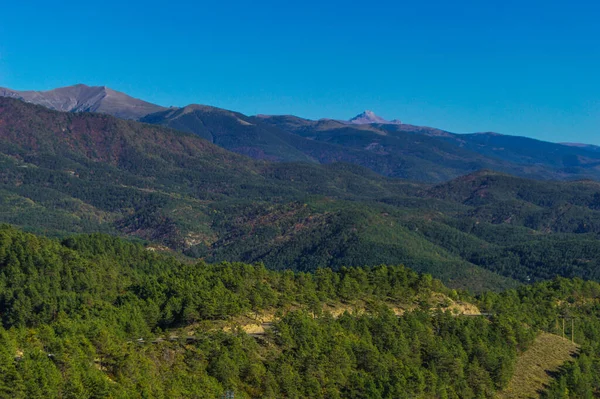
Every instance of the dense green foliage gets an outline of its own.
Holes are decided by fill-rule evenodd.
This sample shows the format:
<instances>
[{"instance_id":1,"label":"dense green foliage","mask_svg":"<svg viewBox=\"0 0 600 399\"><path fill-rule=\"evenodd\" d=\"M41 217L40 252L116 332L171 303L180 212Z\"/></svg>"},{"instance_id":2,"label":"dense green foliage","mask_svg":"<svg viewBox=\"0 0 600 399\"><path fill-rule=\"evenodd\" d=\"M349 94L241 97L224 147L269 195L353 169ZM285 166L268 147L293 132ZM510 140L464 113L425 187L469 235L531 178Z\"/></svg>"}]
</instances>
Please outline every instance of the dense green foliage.
<instances>
[{"instance_id":1,"label":"dense green foliage","mask_svg":"<svg viewBox=\"0 0 600 399\"><path fill-rule=\"evenodd\" d=\"M555 280L521 287L517 290L501 294L487 293L480 298L485 310L501 313L511 314L514 318L535 328L558 334L562 333L562 320L566 319L566 338L574 337L574 341L581 346L580 353L574 361L566 364L555 376L554 380L542 397L549 399L589 399L600 396L600 318L600 285L594 282L577 279L556 278Z\"/></svg>"},{"instance_id":2,"label":"dense green foliage","mask_svg":"<svg viewBox=\"0 0 600 399\"><path fill-rule=\"evenodd\" d=\"M336 273L324 268L313 274L268 271L264 266L233 263L189 264L147 251L143 247L104 235L76 236L57 242L5 227L0 230L0 369L0 390L3 396L32 398L63 397L216 397L226 389L233 389L239 397L339 398L344 397L430 397L434 395L451 398L488 397L508 382L516 354L531 342L534 331L508 318L500 317L491 323L480 317L456 317L446 311L429 312L428 301L433 291L458 297L428 275L419 275L403 267L381 266L369 269L349 268ZM275 308L284 311L264 339L257 341L240 330L224 333L215 322L233 320L236 315ZM322 314L323 303L367 303L368 312L334 318L328 313ZM145 337L147 342L165 331L183 337L186 325L194 325L194 339L137 343L136 338ZM415 310L398 318L386 304L390 302L419 305Z\"/></svg>"},{"instance_id":3,"label":"dense green foliage","mask_svg":"<svg viewBox=\"0 0 600 399\"><path fill-rule=\"evenodd\" d=\"M0 397L31 398L66 397L101 397L214 398L231 389L238 397L385 398L468 398L491 397L511 379L516 356L530 345L537 330L557 333L556 324L563 317L575 317L575 341L582 346L580 356L564 367L544 395L549 398L590 398L600 392L600 326L597 315L600 308L600 283L560 278L500 294L488 292L476 298L446 288L438 281L400 266L380 266L368 268L319 269L313 274L269 270L259 264L226 263L185 263L111 236L97 234L67 237L61 241L42 238L6 226L0 228ZM278 310L272 328L261 338L255 338L236 328L238 316L272 311ZM433 296L474 301L491 318L458 316L440 307L431 309ZM324 310L324 304L345 303L349 309L360 304L366 310L334 316ZM391 312L390 303L409 309L401 317ZM228 324L233 330L223 331Z\"/></svg>"},{"instance_id":4,"label":"dense green foliage","mask_svg":"<svg viewBox=\"0 0 600 399\"><path fill-rule=\"evenodd\" d=\"M430 273L450 286L476 291L515 287L517 282L533 282L560 276L599 280L600 191L598 184L590 181L556 183L531 181L491 172L476 173L435 187L385 178L358 166L346 164L272 163L252 160L224 150L196 136L146 124L120 120L105 115L60 113L14 100L0 99L0 221L17 225L29 231L62 237L75 232L104 232L139 238L155 249L172 249L212 263L221 261L262 262L270 269L309 271L327 267L337 270L344 266L371 266L381 264L404 264L417 271Z\"/></svg>"}]
</instances>

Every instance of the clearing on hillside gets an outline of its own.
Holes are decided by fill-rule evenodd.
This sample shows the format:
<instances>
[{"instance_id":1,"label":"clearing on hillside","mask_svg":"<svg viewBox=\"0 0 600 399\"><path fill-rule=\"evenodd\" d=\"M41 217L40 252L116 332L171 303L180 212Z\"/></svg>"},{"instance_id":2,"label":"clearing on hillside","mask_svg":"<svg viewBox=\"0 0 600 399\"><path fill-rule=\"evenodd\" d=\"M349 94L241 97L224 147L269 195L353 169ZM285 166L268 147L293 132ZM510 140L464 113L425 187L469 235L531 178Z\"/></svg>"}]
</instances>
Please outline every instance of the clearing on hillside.
<instances>
[{"instance_id":1,"label":"clearing on hillside","mask_svg":"<svg viewBox=\"0 0 600 399\"><path fill-rule=\"evenodd\" d=\"M520 399L539 398L539 394L550 381L551 378L548 372L557 371L561 365L570 360L578 350L578 346L569 340L553 334L545 333L541 333L536 339L532 347L522 354L517 361L514 374L507 388L496 396L499 399Z\"/></svg>"}]
</instances>

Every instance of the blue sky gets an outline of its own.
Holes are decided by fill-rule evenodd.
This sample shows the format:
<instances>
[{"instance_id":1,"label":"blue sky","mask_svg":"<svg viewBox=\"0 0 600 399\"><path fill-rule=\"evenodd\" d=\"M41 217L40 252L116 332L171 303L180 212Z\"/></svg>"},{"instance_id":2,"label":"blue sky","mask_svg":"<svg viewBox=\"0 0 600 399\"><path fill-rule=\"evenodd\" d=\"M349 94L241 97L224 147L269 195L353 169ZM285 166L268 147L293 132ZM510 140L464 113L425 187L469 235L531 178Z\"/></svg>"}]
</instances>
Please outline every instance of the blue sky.
<instances>
[{"instance_id":1,"label":"blue sky","mask_svg":"<svg viewBox=\"0 0 600 399\"><path fill-rule=\"evenodd\" d=\"M461 132L490 131L534 137L545 140L600 144L600 1L494 1L378 1L362 2L311 0L299 2L265 1L160 2L156 1L51 2L34 0L2 2L0 32L0 87L43 90L78 83L107 86L161 105L209 104L250 114L293 114L310 118L349 118L368 108L384 117Z\"/></svg>"}]
</instances>

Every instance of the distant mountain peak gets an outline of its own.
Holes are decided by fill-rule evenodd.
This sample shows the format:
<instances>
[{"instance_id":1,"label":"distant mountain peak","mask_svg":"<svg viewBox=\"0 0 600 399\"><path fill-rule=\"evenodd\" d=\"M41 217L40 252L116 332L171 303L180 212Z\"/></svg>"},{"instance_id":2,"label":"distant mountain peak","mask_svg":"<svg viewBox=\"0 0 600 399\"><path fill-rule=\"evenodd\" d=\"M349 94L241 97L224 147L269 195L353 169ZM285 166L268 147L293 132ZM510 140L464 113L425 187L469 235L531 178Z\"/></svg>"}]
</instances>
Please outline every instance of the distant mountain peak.
<instances>
[{"instance_id":1,"label":"distant mountain peak","mask_svg":"<svg viewBox=\"0 0 600 399\"><path fill-rule=\"evenodd\" d=\"M373 111L369 110L366 110L362 113L358 115L361 116L373 118L379 118Z\"/></svg>"},{"instance_id":2,"label":"distant mountain peak","mask_svg":"<svg viewBox=\"0 0 600 399\"><path fill-rule=\"evenodd\" d=\"M18 91L4 88L0 88L0 97L12 97L27 102L41 105L54 110L68 112L99 112L127 119L138 119L148 114L164 110L165 108L127 95L104 86L89 86L81 83L46 91Z\"/></svg>"},{"instance_id":3,"label":"distant mountain peak","mask_svg":"<svg viewBox=\"0 0 600 399\"><path fill-rule=\"evenodd\" d=\"M389 121L377 115L371 110L366 110L348 121L348 123L353 124L401 124L401 121L396 119Z\"/></svg>"}]
</instances>

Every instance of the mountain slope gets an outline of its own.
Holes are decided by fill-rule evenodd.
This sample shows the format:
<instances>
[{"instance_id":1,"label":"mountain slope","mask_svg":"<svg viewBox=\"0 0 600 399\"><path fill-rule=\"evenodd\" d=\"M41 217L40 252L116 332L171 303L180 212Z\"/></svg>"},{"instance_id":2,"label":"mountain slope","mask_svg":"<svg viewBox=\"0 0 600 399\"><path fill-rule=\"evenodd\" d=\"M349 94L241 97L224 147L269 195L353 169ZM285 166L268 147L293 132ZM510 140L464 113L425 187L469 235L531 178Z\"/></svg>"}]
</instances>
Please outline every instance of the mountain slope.
<instances>
[{"instance_id":1,"label":"mountain slope","mask_svg":"<svg viewBox=\"0 0 600 399\"><path fill-rule=\"evenodd\" d=\"M430 272L454 287L501 289L515 285L516 281L527 282L562 276L600 280L600 215L597 182L538 182L492 172L480 172L435 186L387 178L352 164L278 163L259 161L229 152L195 135L149 124L122 120L103 114L62 113L12 99L0 99L0 222L8 222L39 232L56 235L69 233L103 231L143 240L152 250L173 250L212 261L229 260L265 263L269 268L311 271L317 268L384 264L404 264L419 271Z\"/></svg>"},{"instance_id":2,"label":"mountain slope","mask_svg":"<svg viewBox=\"0 0 600 399\"><path fill-rule=\"evenodd\" d=\"M580 178L600 179L600 153L592 147L582 146L570 146L546 142L528 138L491 133L455 134L438 129L402 124L389 124L346 125L332 121L312 121L282 116L261 116L261 121L309 139L341 146L349 151L358 151L376 156L379 160L375 165L367 163L362 160L358 163L385 175L412 178L431 182L444 180L485 168L530 178L539 179L570 180Z\"/></svg>"},{"instance_id":3,"label":"mountain slope","mask_svg":"<svg viewBox=\"0 0 600 399\"><path fill-rule=\"evenodd\" d=\"M344 268L336 272L322 268L315 273L269 271L260 264L185 262L149 251L144 247L104 234L76 235L56 241L0 225L0 393L6 398L105 397L216 398L224 395L249 398L402 397L441 398L517 398L541 395L545 398L593 398L600 388L600 321L598 315L600 284L588 281L559 278L501 293L486 292L477 297L445 287L441 282L401 266L381 265L370 268ZM566 321L565 332L576 344L552 334L560 334L559 321ZM254 335L248 325L268 322L267 328Z\"/></svg>"},{"instance_id":4,"label":"mountain slope","mask_svg":"<svg viewBox=\"0 0 600 399\"><path fill-rule=\"evenodd\" d=\"M197 105L190 105L185 107L158 112L141 118L142 122L166 126L181 131L195 134L220 146L229 150L258 159L292 162L294 161L315 162L313 158L295 147L294 142L298 140L295 136L270 126L256 123L242 114L213 107Z\"/></svg>"},{"instance_id":5,"label":"mountain slope","mask_svg":"<svg viewBox=\"0 0 600 399\"><path fill-rule=\"evenodd\" d=\"M544 142L528 138L490 134L454 134L437 129L403 124L376 123L352 124L331 120L313 121L292 116L265 116L247 117L241 114L213 107L189 106L180 109L164 111L144 117L142 121L171 127L175 129L197 134L226 149L256 158L282 162L299 161L322 163L343 162L361 165L383 175L427 182L440 182L482 169L490 169L525 177L539 179L568 180L578 178L600 179L600 153L584 147L576 147Z\"/></svg>"},{"instance_id":6,"label":"mountain slope","mask_svg":"<svg viewBox=\"0 0 600 399\"><path fill-rule=\"evenodd\" d=\"M410 238L406 244L387 239L374 246L377 229L356 229L356 225L367 226L376 222L377 210L355 214L349 209L369 209L365 201L417 192L420 188L415 184L390 180L356 166L340 164L326 166L260 162L226 151L199 137L152 125L117 119L106 115L61 113L11 99L0 99L0 196L7 207L0 213L1 221L10 222L36 231L60 234L76 231L105 231L145 239L158 248L164 246L209 259L264 261L269 267L313 270L318 267L338 268L344 265L358 265L366 259L362 249L380 247L382 256L366 261L371 264L382 262L414 264L419 270L437 269L441 277L459 287L503 287L515 284L511 281L456 258L447 269L441 256L421 261L422 253L406 246L413 241L424 243L423 239L403 230ZM261 242L262 246L251 249L253 240ZM470 279L474 274L482 277L477 281ZM329 227L321 229L323 221Z\"/></svg>"},{"instance_id":7,"label":"mountain slope","mask_svg":"<svg viewBox=\"0 0 600 399\"><path fill-rule=\"evenodd\" d=\"M525 310L499 309L491 319L477 314L478 300L463 292L448 289L429 275L420 275L404 267L382 265L371 268L345 268L337 272L324 269L313 274L270 271L258 264L186 262L152 253L141 246L102 234L72 236L60 241L32 235L0 225L0 396L9 398L104 397L219 398L227 391L243 398L407 397L491 397L509 382L517 356L531 345L537 331L545 327L538 321L533 327L522 319L542 314L549 320L558 309L545 301L563 301L558 289L545 293L542 304ZM488 307L509 302L516 307L529 304L514 293L493 295L485 303ZM269 319L269 330L260 336L247 334L242 320ZM580 322L592 327L593 313ZM586 295L580 286L568 292ZM474 311L470 317L463 316L465 307ZM593 299L589 294L584 297L589 304ZM590 288L598 291L598 284L590 284Z\"/></svg>"},{"instance_id":8,"label":"mountain slope","mask_svg":"<svg viewBox=\"0 0 600 399\"><path fill-rule=\"evenodd\" d=\"M442 181L466 173L501 164L498 160L490 161L476 153L458 148L434 137L416 136L413 132L391 136L374 125L350 125L331 120L310 121L295 117L280 117L281 127L272 122L272 117L247 117L241 114L213 107L189 106L176 110L169 110L146 116L140 120L144 122L163 125L179 130L197 134L229 150L256 158L287 162L292 161L301 161L325 164L343 162L361 165L384 175L420 181ZM402 150L391 150L386 147L389 141L395 146Z\"/></svg>"},{"instance_id":9,"label":"mountain slope","mask_svg":"<svg viewBox=\"0 0 600 399\"><path fill-rule=\"evenodd\" d=\"M527 138L491 133L455 134L435 128L405 124L397 120L387 121L368 110L347 122L325 119L314 121L291 116L265 116L248 117L239 113L212 107L196 105L168 109L136 99L104 87L92 87L77 85L45 92L19 92L8 89L0 89L0 96L14 97L62 111L105 113L127 119L140 119L144 122L166 126L182 131L196 134L228 150L255 158L280 162L304 162L325 164L343 162L364 166L382 175L427 182L441 182L482 169L489 169L529 178L549 180L600 179L600 153L595 146L555 144Z\"/></svg>"},{"instance_id":10,"label":"mountain slope","mask_svg":"<svg viewBox=\"0 0 600 399\"><path fill-rule=\"evenodd\" d=\"M579 350L578 346L568 340L557 335L546 333L542 333L537 337L535 341L529 349L519 356L515 365L515 371L507 387L497 394L497 399L527 399L538 396L552 380L553 376L557 374L562 366L566 363L573 360Z\"/></svg>"},{"instance_id":11,"label":"mountain slope","mask_svg":"<svg viewBox=\"0 0 600 399\"><path fill-rule=\"evenodd\" d=\"M96 112L103 113L126 119L137 119L148 114L160 111L163 107L140 100L103 86L90 87L82 84L64 87L48 91L17 91L0 87L0 96L20 99L24 101L44 106L53 110L73 112Z\"/></svg>"}]
</instances>

